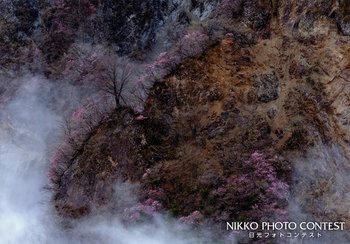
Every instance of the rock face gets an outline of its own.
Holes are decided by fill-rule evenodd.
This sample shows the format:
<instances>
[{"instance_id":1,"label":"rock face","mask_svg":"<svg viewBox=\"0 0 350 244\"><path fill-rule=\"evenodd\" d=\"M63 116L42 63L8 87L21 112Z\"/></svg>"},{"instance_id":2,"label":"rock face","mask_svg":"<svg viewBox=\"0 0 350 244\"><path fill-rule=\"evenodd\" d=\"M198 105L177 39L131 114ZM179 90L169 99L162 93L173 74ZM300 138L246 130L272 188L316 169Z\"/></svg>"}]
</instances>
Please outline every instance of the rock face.
<instances>
[{"instance_id":1,"label":"rock face","mask_svg":"<svg viewBox=\"0 0 350 244\"><path fill-rule=\"evenodd\" d=\"M256 97L256 100L259 102L267 103L277 99L279 95L279 89L280 91L279 83L280 83L278 79L275 74L262 74L264 75L260 75L253 78L254 80L253 86L255 89L251 91L252 100L254 100L254 97Z\"/></svg>"},{"instance_id":2,"label":"rock face","mask_svg":"<svg viewBox=\"0 0 350 244\"><path fill-rule=\"evenodd\" d=\"M0 31L2 42L0 49L3 56L0 64L12 67L27 58L23 53L29 48L36 50L44 57L44 63L54 67L75 41L98 43L107 43L115 46L116 52L120 55L129 55L138 59L145 58L145 54L152 49L155 43L169 42L168 37L161 33L161 29L165 24L175 27L183 32L190 24L194 18L202 20L208 17L218 2L214 0L202 1L179 1L151 0L141 2L137 1L86 0L78 1L59 0L51 1L42 0L38 1L26 0L18 0L14 1L1 1Z\"/></svg>"}]
</instances>

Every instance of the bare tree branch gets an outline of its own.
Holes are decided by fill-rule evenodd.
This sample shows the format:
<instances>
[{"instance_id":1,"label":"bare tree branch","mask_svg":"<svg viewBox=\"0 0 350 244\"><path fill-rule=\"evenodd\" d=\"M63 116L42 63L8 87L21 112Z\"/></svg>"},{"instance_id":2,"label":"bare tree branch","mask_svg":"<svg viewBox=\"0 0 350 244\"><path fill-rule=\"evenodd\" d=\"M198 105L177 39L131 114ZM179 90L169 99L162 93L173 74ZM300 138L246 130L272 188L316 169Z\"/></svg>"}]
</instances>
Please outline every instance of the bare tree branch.
<instances>
[{"instance_id":1,"label":"bare tree branch","mask_svg":"<svg viewBox=\"0 0 350 244\"><path fill-rule=\"evenodd\" d=\"M99 89L104 92L114 97L116 109L120 107L122 103L126 104L127 102L124 95L126 90L132 79L133 71L133 66L129 63L127 59L119 57L115 55L113 56L104 56L102 62L102 71L99 77L98 76L98 81Z\"/></svg>"}]
</instances>

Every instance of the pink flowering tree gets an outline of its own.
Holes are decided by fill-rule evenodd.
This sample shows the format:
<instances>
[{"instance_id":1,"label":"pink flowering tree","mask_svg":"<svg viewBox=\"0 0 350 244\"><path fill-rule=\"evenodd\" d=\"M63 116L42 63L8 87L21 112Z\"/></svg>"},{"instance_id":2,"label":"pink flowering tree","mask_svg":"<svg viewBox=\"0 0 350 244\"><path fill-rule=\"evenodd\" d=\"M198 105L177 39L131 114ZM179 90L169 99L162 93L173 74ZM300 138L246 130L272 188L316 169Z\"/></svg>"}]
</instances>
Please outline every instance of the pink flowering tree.
<instances>
[{"instance_id":1,"label":"pink flowering tree","mask_svg":"<svg viewBox=\"0 0 350 244\"><path fill-rule=\"evenodd\" d=\"M144 220L147 219L155 217L158 212L162 209L162 207L161 203L151 198L150 198L145 201L141 203L137 203L137 204L131 207L125 208L122 214L122 219L126 224L130 224L139 222Z\"/></svg>"},{"instance_id":2,"label":"pink flowering tree","mask_svg":"<svg viewBox=\"0 0 350 244\"><path fill-rule=\"evenodd\" d=\"M200 211L196 210L187 216L181 217L180 216L179 221L185 224L193 226L197 226L204 220L204 216Z\"/></svg>"},{"instance_id":3,"label":"pink flowering tree","mask_svg":"<svg viewBox=\"0 0 350 244\"><path fill-rule=\"evenodd\" d=\"M177 49L173 49L166 52L163 52L159 54L153 63L145 65L145 70L148 75L149 79L156 80L165 76L170 73L173 69L177 67L177 66L181 61L182 60L180 55L178 54Z\"/></svg>"},{"instance_id":4,"label":"pink flowering tree","mask_svg":"<svg viewBox=\"0 0 350 244\"><path fill-rule=\"evenodd\" d=\"M243 162L241 172L232 175L226 179L224 184L212 192L214 198L224 206L231 206L225 210L230 212L231 217L238 219L259 220L264 217L267 218L285 219L287 215L285 208L287 204L289 191L288 176L291 170L290 164L285 160L279 157L267 155L259 152L254 152L249 159Z\"/></svg>"},{"instance_id":5,"label":"pink flowering tree","mask_svg":"<svg viewBox=\"0 0 350 244\"><path fill-rule=\"evenodd\" d=\"M138 192L139 200L136 204L131 205L124 208L121 214L122 219L125 224L132 224L143 221L148 220L154 217L162 211L164 211L162 203L166 202L166 195L162 188L154 187L149 188L145 187L147 188L143 188ZM149 168L147 171L149 174ZM143 176L146 177L148 176Z\"/></svg>"}]
</instances>

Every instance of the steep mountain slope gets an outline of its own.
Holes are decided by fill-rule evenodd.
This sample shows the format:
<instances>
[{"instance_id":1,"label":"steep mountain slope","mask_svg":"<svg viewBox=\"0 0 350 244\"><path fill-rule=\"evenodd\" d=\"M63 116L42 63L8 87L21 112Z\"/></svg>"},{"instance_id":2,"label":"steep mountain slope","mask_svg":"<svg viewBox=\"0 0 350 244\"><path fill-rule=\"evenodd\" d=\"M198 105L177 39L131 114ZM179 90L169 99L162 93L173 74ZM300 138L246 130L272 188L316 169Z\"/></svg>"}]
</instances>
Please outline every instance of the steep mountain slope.
<instances>
[{"instance_id":1,"label":"steep mountain slope","mask_svg":"<svg viewBox=\"0 0 350 244\"><path fill-rule=\"evenodd\" d=\"M56 67L58 62L76 40L86 43L103 43L115 46L115 50L121 55L128 55L138 58L144 59L146 54L151 50L156 42L167 40L167 47L185 31L193 19L205 19L213 11L217 1L171 1L157 0L143 1L141 5L139 1L111 1L107 0L99 1L91 0L73 1L59 0L51 1L17 0L13 1L4 1L0 2L1 11L0 25L1 43L0 50L2 67L17 68L24 63L30 63L37 59L41 59L41 64ZM172 38L167 37L166 32L170 27L163 27L176 25L178 34L172 30Z\"/></svg>"},{"instance_id":2,"label":"steep mountain slope","mask_svg":"<svg viewBox=\"0 0 350 244\"><path fill-rule=\"evenodd\" d=\"M70 118L77 130L69 131L52 157L50 175L53 206L62 220L73 220L100 213L120 215L126 224L151 218L156 212L165 212L195 226L208 222L220 227L227 221L293 220L344 221L350 227L348 176L350 172L349 130L350 28L350 0L296 1L239 0L171 1L155 0L143 1L65 1L1 1L0 38L1 75L9 83L0 85L0 104L6 104L19 86L14 76L30 71L52 79L52 97L47 99L50 108L66 114L72 112L66 101L70 96L79 102L88 97L103 107L91 81L98 80L104 68L96 69L94 65L99 62L98 55L126 55L138 64L142 74L136 82L148 81L151 88L138 91L147 96L142 108L133 108L126 103L112 111L89 107L75 111ZM129 185L138 203L128 201L118 187ZM71 87L61 88L69 83L76 85L77 93L69 93ZM154 59L156 63L144 65L142 61ZM80 119L85 116L89 119L83 123ZM323 242L335 241L331 237Z\"/></svg>"},{"instance_id":3,"label":"steep mountain slope","mask_svg":"<svg viewBox=\"0 0 350 244\"><path fill-rule=\"evenodd\" d=\"M288 182L293 177L291 188L293 199L298 199L301 210L320 220L342 219L348 221L349 217L344 211L347 205L337 201L347 196L343 190L346 184L348 150L347 145L347 79L349 39L338 34L337 25L322 17L314 22L312 31L304 32L303 25L291 32L285 31L276 20L271 23L271 31L268 37L248 32L229 36L209 49L204 55L184 61L173 73L153 85L143 113L148 118L139 122L133 112L126 113L129 121L125 126L123 120L113 119L114 127L109 123L98 128L94 137L87 145L93 149L85 150L83 154L73 161L73 172L69 168L65 174L72 176L68 182L65 176L57 192L67 208L58 205L58 209L64 213L76 210L76 206L67 204L75 201L78 205L83 204L86 209L101 204L101 200L112 196L112 186L107 184L113 177L99 178L102 183L84 184L82 194L89 197L83 200L77 198L72 187L77 184L82 169L91 170L85 176L97 180L94 175L113 175L117 178L140 183L143 199L149 199L149 189L157 189L162 195L156 199L175 215L186 216L196 211L217 220L258 217L241 210L253 208L260 201L245 199L244 205L231 206L234 198L228 198L228 192L221 199L217 192L226 186L227 178L238 173L244 175L240 168L255 150L265 154L267 159L279 155L274 166L279 178ZM279 211L287 206L283 196L272 211ZM280 156L287 157L292 164L294 174L290 175L288 163ZM289 218L298 218L291 207ZM96 162L90 168L86 162ZM113 169L106 169L107 165L114 165ZM115 152L117 147L125 153ZM318 154L318 159L314 158L313 154ZM113 149L116 142L118 146Z\"/></svg>"}]
</instances>

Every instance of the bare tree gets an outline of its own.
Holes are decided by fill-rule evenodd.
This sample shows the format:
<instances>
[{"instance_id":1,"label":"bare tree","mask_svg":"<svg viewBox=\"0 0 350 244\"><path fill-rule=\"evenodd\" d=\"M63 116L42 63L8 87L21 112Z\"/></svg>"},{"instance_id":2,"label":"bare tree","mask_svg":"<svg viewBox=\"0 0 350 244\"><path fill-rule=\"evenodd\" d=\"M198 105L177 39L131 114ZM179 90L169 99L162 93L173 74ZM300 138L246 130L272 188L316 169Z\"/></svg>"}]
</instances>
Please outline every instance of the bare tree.
<instances>
[{"instance_id":1,"label":"bare tree","mask_svg":"<svg viewBox=\"0 0 350 244\"><path fill-rule=\"evenodd\" d=\"M103 70L99 78L99 85L101 90L106 93L114 97L116 108L120 108L122 101L125 105L127 103L126 100L125 93L128 86L130 84L134 69L131 63L127 59L116 56L108 56L104 57L103 66Z\"/></svg>"}]
</instances>

